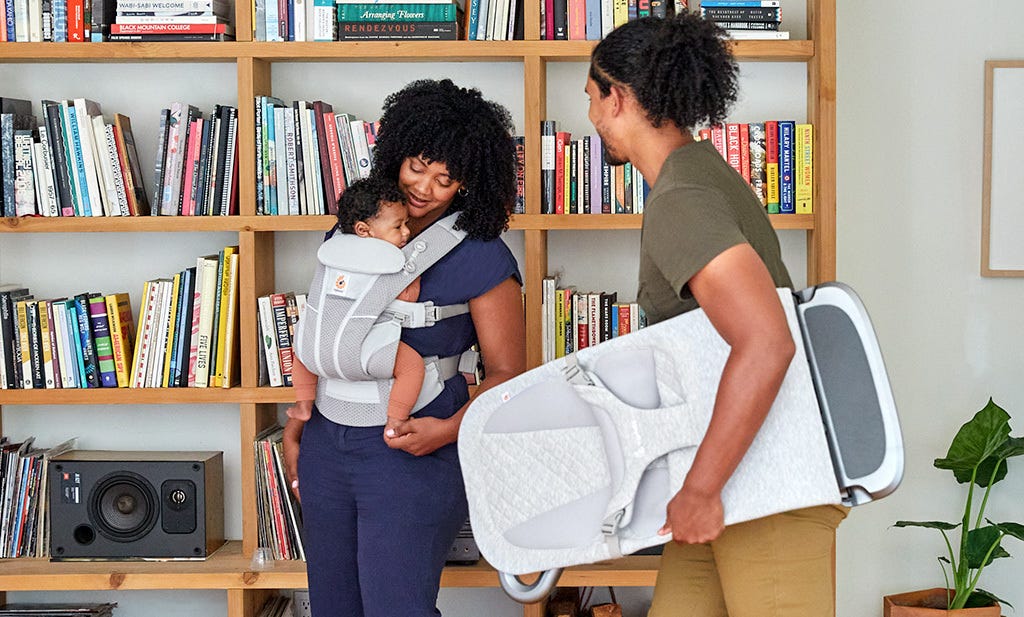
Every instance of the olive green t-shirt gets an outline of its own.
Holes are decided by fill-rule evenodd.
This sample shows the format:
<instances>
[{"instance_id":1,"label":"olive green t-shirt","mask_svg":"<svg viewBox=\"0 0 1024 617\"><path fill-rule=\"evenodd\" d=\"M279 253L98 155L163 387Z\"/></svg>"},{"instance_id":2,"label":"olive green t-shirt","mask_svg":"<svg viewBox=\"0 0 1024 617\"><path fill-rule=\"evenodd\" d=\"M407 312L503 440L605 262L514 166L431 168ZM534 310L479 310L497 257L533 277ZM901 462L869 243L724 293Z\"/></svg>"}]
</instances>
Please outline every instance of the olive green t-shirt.
<instances>
[{"instance_id":1,"label":"olive green t-shirt","mask_svg":"<svg viewBox=\"0 0 1024 617\"><path fill-rule=\"evenodd\" d=\"M688 286L688 281L714 258L729 248L744 243L750 244L765 263L777 287L792 287L788 271L782 261L778 239L763 206L748 184L722 157L709 140L688 144L672 152L666 160L645 204L641 240L638 301L651 324L699 307Z\"/></svg>"}]
</instances>

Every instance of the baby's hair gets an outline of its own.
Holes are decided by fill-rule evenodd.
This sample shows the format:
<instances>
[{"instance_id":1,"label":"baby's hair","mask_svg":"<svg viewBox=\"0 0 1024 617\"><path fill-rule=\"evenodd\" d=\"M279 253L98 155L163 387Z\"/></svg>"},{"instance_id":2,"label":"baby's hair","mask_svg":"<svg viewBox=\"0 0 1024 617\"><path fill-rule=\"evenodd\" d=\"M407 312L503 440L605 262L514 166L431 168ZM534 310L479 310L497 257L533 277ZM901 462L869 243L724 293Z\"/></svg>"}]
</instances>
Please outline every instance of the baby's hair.
<instances>
[{"instance_id":1,"label":"baby's hair","mask_svg":"<svg viewBox=\"0 0 1024 617\"><path fill-rule=\"evenodd\" d=\"M354 233L354 225L360 221L369 221L379 214L381 204L385 202L395 202L404 203L404 196L395 181L379 176L373 176L353 182L345 189L338 201L338 221L337 226L343 233Z\"/></svg>"}]
</instances>

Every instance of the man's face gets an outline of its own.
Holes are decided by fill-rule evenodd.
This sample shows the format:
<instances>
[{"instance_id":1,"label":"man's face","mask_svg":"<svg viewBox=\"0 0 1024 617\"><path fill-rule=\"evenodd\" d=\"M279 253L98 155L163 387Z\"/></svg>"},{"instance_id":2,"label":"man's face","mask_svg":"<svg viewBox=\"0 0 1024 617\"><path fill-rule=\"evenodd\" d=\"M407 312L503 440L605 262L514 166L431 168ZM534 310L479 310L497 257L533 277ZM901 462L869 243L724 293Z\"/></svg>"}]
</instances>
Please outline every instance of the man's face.
<instances>
[{"instance_id":1,"label":"man's face","mask_svg":"<svg viewBox=\"0 0 1024 617\"><path fill-rule=\"evenodd\" d=\"M624 165L629 159L620 151L620 144L614 130L615 117L611 112L612 104L612 95L603 97L598 86L592 78L588 77L585 90L590 100L588 116L600 138L605 152L605 160L612 166Z\"/></svg>"}]
</instances>

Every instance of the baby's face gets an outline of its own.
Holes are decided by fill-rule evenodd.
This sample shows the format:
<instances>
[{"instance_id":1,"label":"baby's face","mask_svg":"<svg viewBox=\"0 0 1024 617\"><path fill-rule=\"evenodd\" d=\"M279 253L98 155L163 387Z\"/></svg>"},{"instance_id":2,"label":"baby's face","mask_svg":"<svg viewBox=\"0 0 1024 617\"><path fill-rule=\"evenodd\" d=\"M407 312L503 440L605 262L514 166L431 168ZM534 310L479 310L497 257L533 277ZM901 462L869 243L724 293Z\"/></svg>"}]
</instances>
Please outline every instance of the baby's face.
<instances>
[{"instance_id":1,"label":"baby's face","mask_svg":"<svg viewBox=\"0 0 1024 617\"><path fill-rule=\"evenodd\" d=\"M389 242L401 248L406 244L410 236L410 231L407 225L409 218L407 206L400 202L383 202L376 216L367 221L370 236L379 239Z\"/></svg>"}]
</instances>

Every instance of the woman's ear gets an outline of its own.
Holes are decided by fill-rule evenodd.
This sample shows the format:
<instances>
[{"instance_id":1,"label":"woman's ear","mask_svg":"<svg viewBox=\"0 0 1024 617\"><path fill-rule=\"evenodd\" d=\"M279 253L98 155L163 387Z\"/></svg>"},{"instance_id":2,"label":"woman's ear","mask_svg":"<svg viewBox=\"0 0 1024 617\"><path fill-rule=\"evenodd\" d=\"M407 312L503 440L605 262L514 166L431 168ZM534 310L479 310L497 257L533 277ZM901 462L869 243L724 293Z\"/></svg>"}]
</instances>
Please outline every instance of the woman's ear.
<instances>
[{"instance_id":1,"label":"woman's ear","mask_svg":"<svg viewBox=\"0 0 1024 617\"><path fill-rule=\"evenodd\" d=\"M368 224L364 221L358 221L354 224L353 229L356 235L360 237L368 237L372 236L371 230Z\"/></svg>"}]
</instances>

